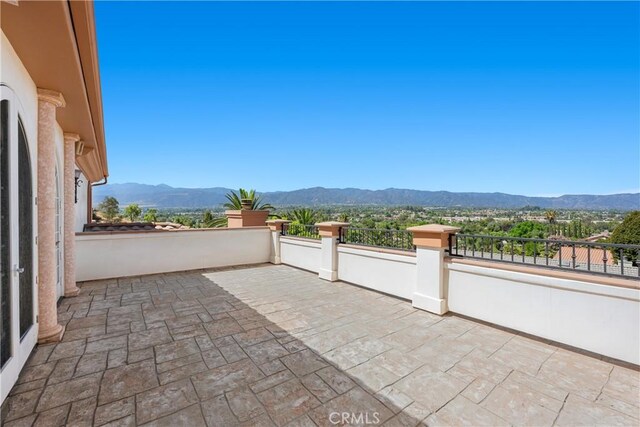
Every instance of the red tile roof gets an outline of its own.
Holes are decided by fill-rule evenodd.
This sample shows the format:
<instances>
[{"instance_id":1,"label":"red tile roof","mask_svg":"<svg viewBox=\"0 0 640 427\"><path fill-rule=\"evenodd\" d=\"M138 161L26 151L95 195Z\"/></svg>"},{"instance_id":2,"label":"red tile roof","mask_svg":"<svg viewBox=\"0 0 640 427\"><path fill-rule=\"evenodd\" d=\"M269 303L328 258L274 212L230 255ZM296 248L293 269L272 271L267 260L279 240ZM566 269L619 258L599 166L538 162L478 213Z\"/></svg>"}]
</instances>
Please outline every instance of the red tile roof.
<instances>
[{"instance_id":1,"label":"red tile roof","mask_svg":"<svg viewBox=\"0 0 640 427\"><path fill-rule=\"evenodd\" d=\"M613 253L607 249L606 251L601 248L592 248L589 251L589 247L579 246L576 245L575 249L576 263L583 264L588 264L589 254L590 252L590 262L593 264L603 264L603 259L606 252L606 265L613 265L614 263ZM560 260L560 254L561 252L563 264L572 262L573 258L573 246L562 245L561 249L554 255L553 260Z\"/></svg>"}]
</instances>

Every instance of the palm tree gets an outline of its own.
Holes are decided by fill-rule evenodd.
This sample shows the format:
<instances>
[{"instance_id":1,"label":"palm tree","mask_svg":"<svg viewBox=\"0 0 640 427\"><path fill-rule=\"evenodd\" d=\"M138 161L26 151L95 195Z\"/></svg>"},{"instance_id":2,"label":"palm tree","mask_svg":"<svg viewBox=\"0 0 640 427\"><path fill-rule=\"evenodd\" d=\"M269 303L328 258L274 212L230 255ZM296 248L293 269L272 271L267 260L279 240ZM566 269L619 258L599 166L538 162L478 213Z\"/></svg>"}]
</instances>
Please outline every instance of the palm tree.
<instances>
[{"instance_id":1,"label":"palm tree","mask_svg":"<svg viewBox=\"0 0 640 427\"><path fill-rule=\"evenodd\" d=\"M545 212L545 217L549 224L554 224L556 221L557 216L557 212L554 210L549 210Z\"/></svg>"},{"instance_id":2,"label":"palm tree","mask_svg":"<svg viewBox=\"0 0 640 427\"><path fill-rule=\"evenodd\" d=\"M299 209L295 209L287 214L287 218L297 223L305 225L312 225L316 223L320 218L319 212L309 208L301 208Z\"/></svg>"},{"instance_id":3,"label":"palm tree","mask_svg":"<svg viewBox=\"0 0 640 427\"><path fill-rule=\"evenodd\" d=\"M248 191L242 188L240 188L238 192L232 191L224 196L230 201L223 205L226 209L235 210L247 209L250 210L269 210L274 209L273 206L267 203L263 203L261 197L257 195L254 189Z\"/></svg>"},{"instance_id":4,"label":"palm tree","mask_svg":"<svg viewBox=\"0 0 640 427\"><path fill-rule=\"evenodd\" d=\"M547 210L545 213L545 217L548 222L548 234L551 235L555 235L557 231L556 228L555 223L556 225L557 212L554 210Z\"/></svg>"},{"instance_id":5,"label":"palm tree","mask_svg":"<svg viewBox=\"0 0 640 427\"><path fill-rule=\"evenodd\" d=\"M228 202L223 205L225 209L234 210L270 210L275 208L272 205L262 202L262 198L256 194L254 188L248 191L242 188L240 188L238 192L232 191L224 196L227 198ZM211 228L217 228L226 227L228 224L228 219L225 215L214 217L210 214L206 216L206 212L202 223L204 227Z\"/></svg>"},{"instance_id":6,"label":"palm tree","mask_svg":"<svg viewBox=\"0 0 640 427\"><path fill-rule=\"evenodd\" d=\"M202 228L215 228L226 227L228 224L228 219L225 215L219 216L214 217L211 212L207 211L204 216L202 222Z\"/></svg>"}]
</instances>

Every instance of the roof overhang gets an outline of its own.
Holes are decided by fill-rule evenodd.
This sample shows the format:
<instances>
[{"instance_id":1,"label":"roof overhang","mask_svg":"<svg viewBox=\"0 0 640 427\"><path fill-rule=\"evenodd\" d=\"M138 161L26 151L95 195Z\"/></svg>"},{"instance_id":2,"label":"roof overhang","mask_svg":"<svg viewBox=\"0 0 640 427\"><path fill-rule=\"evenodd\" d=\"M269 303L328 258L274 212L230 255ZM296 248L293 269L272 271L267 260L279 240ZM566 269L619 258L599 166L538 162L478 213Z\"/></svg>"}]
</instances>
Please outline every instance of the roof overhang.
<instances>
[{"instance_id":1,"label":"roof overhang","mask_svg":"<svg viewBox=\"0 0 640 427\"><path fill-rule=\"evenodd\" d=\"M24 1L14 2L0 1L1 28L20 58L37 87L62 92L67 105L57 110L57 120L64 131L79 134L85 146L84 152L76 157L76 161L86 177L93 182L101 180L108 175L101 92L93 2L88 1L47 0L49 1Z\"/></svg>"}]
</instances>

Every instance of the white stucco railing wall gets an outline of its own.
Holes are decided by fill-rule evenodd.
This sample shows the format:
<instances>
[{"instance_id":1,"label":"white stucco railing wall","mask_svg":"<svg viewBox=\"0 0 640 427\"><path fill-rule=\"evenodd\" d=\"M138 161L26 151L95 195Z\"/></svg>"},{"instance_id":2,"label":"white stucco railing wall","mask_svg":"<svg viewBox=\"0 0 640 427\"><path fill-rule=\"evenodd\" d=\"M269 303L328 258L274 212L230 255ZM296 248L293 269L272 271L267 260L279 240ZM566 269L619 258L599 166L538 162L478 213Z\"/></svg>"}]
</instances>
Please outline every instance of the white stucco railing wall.
<instances>
[{"instance_id":1,"label":"white stucco railing wall","mask_svg":"<svg viewBox=\"0 0 640 427\"><path fill-rule=\"evenodd\" d=\"M414 253L409 253L404 254L399 251L386 251L375 248L362 248L342 245L338 245L338 278L347 282L405 299L411 299L415 291L416 277L416 257Z\"/></svg>"},{"instance_id":2,"label":"white stucco railing wall","mask_svg":"<svg viewBox=\"0 0 640 427\"><path fill-rule=\"evenodd\" d=\"M523 273L485 266L473 265L452 262L445 265L448 287L448 306L450 311L607 356L640 365L640 290L636 288L616 286L547 276L542 269L540 275Z\"/></svg>"},{"instance_id":3,"label":"white stucco railing wall","mask_svg":"<svg viewBox=\"0 0 640 427\"><path fill-rule=\"evenodd\" d=\"M76 280L81 281L160 273L269 262L271 250L271 235L268 227L250 227L234 229L199 229L172 231L107 233L80 233L76 235Z\"/></svg>"},{"instance_id":4,"label":"white stucco railing wall","mask_svg":"<svg viewBox=\"0 0 640 427\"><path fill-rule=\"evenodd\" d=\"M430 283L434 277L440 277L443 285L439 295L426 296L441 299L444 312L449 311L635 364L640 364L640 290L632 280L599 280L591 276L556 277L543 268L518 271L490 261L473 263L447 258L422 258L412 253L332 243L335 256L329 269L336 272L336 279L413 301L414 306L431 311L421 304L419 289L431 289ZM281 263L318 273L323 265L322 249L331 239L315 240L284 236L265 227L250 228L190 230L184 231L103 234L85 233L77 235L77 277L78 281L267 262L276 262L274 245L279 244ZM439 269L439 274L418 274L421 268L428 272Z\"/></svg>"},{"instance_id":5,"label":"white stucco railing wall","mask_svg":"<svg viewBox=\"0 0 640 427\"><path fill-rule=\"evenodd\" d=\"M557 277L557 273L543 268L520 271L505 268L505 265L488 261L473 264L440 256L420 257L413 253L342 244L330 245L336 251L335 264L329 268L337 272L337 279L388 294L411 300L415 307L439 314L449 311L631 363L640 364L640 291L631 280L602 278L586 275L575 275L571 278ZM283 263L318 273L322 264L321 249L323 243L329 249L329 238L321 241L280 236L280 249ZM425 299L442 300L438 307L423 303Z\"/></svg>"},{"instance_id":6,"label":"white stucco railing wall","mask_svg":"<svg viewBox=\"0 0 640 427\"><path fill-rule=\"evenodd\" d=\"M321 265L321 241L301 238L280 236L280 251L281 263L318 273Z\"/></svg>"}]
</instances>

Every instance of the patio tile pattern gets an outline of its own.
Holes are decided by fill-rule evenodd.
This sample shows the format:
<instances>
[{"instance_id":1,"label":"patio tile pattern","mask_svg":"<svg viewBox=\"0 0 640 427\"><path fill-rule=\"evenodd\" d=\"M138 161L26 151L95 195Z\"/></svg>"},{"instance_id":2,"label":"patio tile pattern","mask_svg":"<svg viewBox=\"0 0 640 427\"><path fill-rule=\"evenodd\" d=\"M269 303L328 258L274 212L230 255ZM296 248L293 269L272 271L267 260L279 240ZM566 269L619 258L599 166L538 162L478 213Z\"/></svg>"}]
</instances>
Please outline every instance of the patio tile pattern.
<instances>
[{"instance_id":1,"label":"patio tile pattern","mask_svg":"<svg viewBox=\"0 0 640 427\"><path fill-rule=\"evenodd\" d=\"M454 315L440 317L413 308L409 302L340 282L331 283L317 279L317 275L286 266L261 265L238 268L185 272L82 283L80 296L63 300L59 308L60 320L68 326L62 342L36 348L2 409L2 424L7 426L56 425L89 426L163 425L168 426L288 426L381 425L392 426L439 425L632 425L640 425L640 374L636 368L615 363Z\"/></svg>"}]
</instances>

